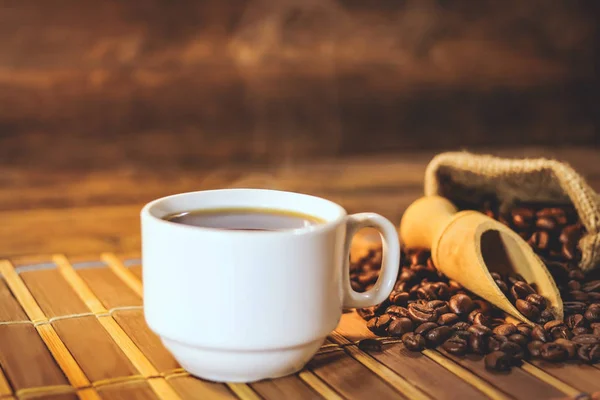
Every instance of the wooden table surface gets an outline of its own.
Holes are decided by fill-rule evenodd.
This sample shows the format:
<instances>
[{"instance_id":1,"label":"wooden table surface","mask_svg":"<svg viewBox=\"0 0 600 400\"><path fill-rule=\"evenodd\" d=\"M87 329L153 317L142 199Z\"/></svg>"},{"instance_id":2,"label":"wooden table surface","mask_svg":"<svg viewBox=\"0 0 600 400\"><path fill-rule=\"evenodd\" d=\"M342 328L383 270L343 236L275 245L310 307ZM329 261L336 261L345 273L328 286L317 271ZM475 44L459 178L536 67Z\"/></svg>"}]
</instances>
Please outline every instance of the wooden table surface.
<instances>
[{"instance_id":1,"label":"wooden table surface","mask_svg":"<svg viewBox=\"0 0 600 400\"><path fill-rule=\"evenodd\" d=\"M137 252L140 248L139 222L138 215L143 204L161 196L180 192L216 188L252 186L291 190L322 196L340 203L350 212L372 211L380 213L397 223L406 207L423 192L423 178L425 167L435 153L429 152L378 155L350 158L324 159L290 163L273 166L241 165L236 164L209 166L203 165L202 160L183 166L179 164L154 166L151 159L144 165L130 166L124 158L120 164L108 163L104 169L82 170L75 166L49 169L32 161L31 167L13 168L5 166L0 169L0 257L59 252L86 254L106 251L123 252ZM489 152L498 155L520 157L551 157L567 161L585 176L596 190L600 190L600 150L587 148L566 148L560 149L526 148L498 150ZM103 154L91 154L90 157L103 158Z\"/></svg>"},{"instance_id":2,"label":"wooden table surface","mask_svg":"<svg viewBox=\"0 0 600 400\"><path fill-rule=\"evenodd\" d=\"M182 398L280 399L284 398L369 399L416 398L420 399L487 398L500 399L565 398L600 390L600 367L570 364L551 364L536 360L508 373L493 373L486 370L480 356L455 357L441 350L429 349L420 354L407 351L397 340L385 345L383 352L361 351L356 345L358 340L373 336L355 313L346 313L319 353L300 375L248 385L220 385L194 379L180 370L145 325L142 314L139 223L138 214L143 204L157 197L178 192L214 188L250 186L292 190L323 196L340 203L350 212L375 211L397 223L409 203L422 194L424 169L434 152L319 160L270 167L249 165L168 167L108 165L102 171L66 170L45 170L41 167L3 169L0 180L0 399L20 399L54 390L63 394L52 398L69 399L98 391L101 398L172 398L168 393L177 393ZM600 150L577 148L560 149L526 148L491 152L503 156L545 156L567 161L585 176L596 190L600 189ZM113 361L100 363L91 362L89 339L115 357ZM26 373L25 366L34 366L34 372ZM102 322L104 330L93 317Z\"/></svg>"}]
</instances>

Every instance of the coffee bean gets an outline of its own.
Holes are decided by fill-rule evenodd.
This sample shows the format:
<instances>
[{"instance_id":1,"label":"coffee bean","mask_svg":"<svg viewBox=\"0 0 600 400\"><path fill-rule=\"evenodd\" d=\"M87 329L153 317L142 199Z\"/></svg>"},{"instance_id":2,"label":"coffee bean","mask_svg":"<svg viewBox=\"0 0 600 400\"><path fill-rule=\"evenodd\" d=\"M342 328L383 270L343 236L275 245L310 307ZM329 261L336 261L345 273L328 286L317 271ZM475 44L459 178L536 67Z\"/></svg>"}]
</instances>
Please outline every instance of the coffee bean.
<instances>
[{"instance_id":1,"label":"coffee bean","mask_svg":"<svg viewBox=\"0 0 600 400\"><path fill-rule=\"evenodd\" d=\"M517 333L517 329L515 325L509 324L502 324L493 329L493 333L499 335L504 336L508 336L512 334Z\"/></svg>"},{"instance_id":2,"label":"coffee bean","mask_svg":"<svg viewBox=\"0 0 600 400\"><path fill-rule=\"evenodd\" d=\"M547 304L546 299L542 296L536 293L535 294L531 294L526 297L525 300L529 303L535 306L540 312L547 308Z\"/></svg>"},{"instance_id":3,"label":"coffee bean","mask_svg":"<svg viewBox=\"0 0 600 400\"><path fill-rule=\"evenodd\" d=\"M489 315L492 311L492 306L486 301L479 299L477 300L473 300L474 308L485 315Z\"/></svg>"},{"instance_id":4,"label":"coffee bean","mask_svg":"<svg viewBox=\"0 0 600 400\"><path fill-rule=\"evenodd\" d=\"M508 341L500 344L500 351L502 351L510 355L514 358L520 360L524 358L524 354L523 350L520 345L516 343L511 341Z\"/></svg>"},{"instance_id":5,"label":"coffee bean","mask_svg":"<svg viewBox=\"0 0 600 400\"><path fill-rule=\"evenodd\" d=\"M490 328L483 325L477 324L475 324L468 328L469 332L476 335L483 336L488 336L492 334L492 330Z\"/></svg>"},{"instance_id":6,"label":"coffee bean","mask_svg":"<svg viewBox=\"0 0 600 400\"><path fill-rule=\"evenodd\" d=\"M519 333L516 333L509 336L508 337L509 341L513 342L517 344L522 347L526 346L529 340L527 337Z\"/></svg>"},{"instance_id":7,"label":"coffee bean","mask_svg":"<svg viewBox=\"0 0 600 400\"><path fill-rule=\"evenodd\" d=\"M529 325L524 323L521 323L517 325L517 329L519 333L529 338L531 335L532 329Z\"/></svg>"},{"instance_id":8,"label":"coffee bean","mask_svg":"<svg viewBox=\"0 0 600 400\"><path fill-rule=\"evenodd\" d=\"M394 317L398 318L403 317L409 317L409 313L407 308L400 306L396 305L392 305L387 308L385 312L391 316Z\"/></svg>"},{"instance_id":9,"label":"coffee bean","mask_svg":"<svg viewBox=\"0 0 600 400\"><path fill-rule=\"evenodd\" d=\"M575 244L570 243L566 243L562 245L561 250L561 255L567 260L571 260L575 259L576 255L576 249Z\"/></svg>"},{"instance_id":10,"label":"coffee bean","mask_svg":"<svg viewBox=\"0 0 600 400\"><path fill-rule=\"evenodd\" d=\"M463 288L462 285L461 285L457 282L453 280L450 280L448 284L450 294L453 295L457 292L464 289Z\"/></svg>"},{"instance_id":11,"label":"coffee bean","mask_svg":"<svg viewBox=\"0 0 600 400\"><path fill-rule=\"evenodd\" d=\"M584 316L590 323L600 322L600 303L595 303L597 304L591 304L587 309L584 315Z\"/></svg>"},{"instance_id":12,"label":"coffee bean","mask_svg":"<svg viewBox=\"0 0 600 400\"><path fill-rule=\"evenodd\" d=\"M585 276L581 270L577 269L573 269L569 271L568 272L568 278L574 280L583 281L585 278Z\"/></svg>"},{"instance_id":13,"label":"coffee bean","mask_svg":"<svg viewBox=\"0 0 600 400\"><path fill-rule=\"evenodd\" d=\"M415 280L416 276L416 274L409 269L403 269L401 273L400 274L400 280L404 282L411 282Z\"/></svg>"},{"instance_id":14,"label":"coffee bean","mask_svg":"<svg viewBox=\"0 0 600 400\"><path fill-rule=\"evenodd\" d=\"M531 303L525 300L517 299L515 304L517 309L527 318L530 320L535 321L539 319L540 313L539 309Z\"/></svg>"},{"instance_id":15,"label":"coffee bean","mask_svg":"<svg viewBox=\"0 0 600 400\"><path fill-rule=\"evenodd\" d=\"M581 232L580 226L576 224L572 224L563 228L560 235L559 240L562 243L576 243L579 239Z\"/></svg>"},{"instance_id":16,"label":"coffee bean","mask_svg":"<svg viewBox=\"0 0 600 400\"><path fill-rule=\"evenodd\" d=\"M510 273L507 278L508 282L512 285L513 285L518 282L526 282L523 276L519 274L515 273Z\"/></svg>"},{"instance_id":17,"label":"coffee bean","mask_svg":"<svg viewBox=\"0 0 600 400\"><path fill-rule=\"evenodd\" d=\"M385 313L384 315L378 316L373 318L368 321L367 326L371 331L377 335L382 336L386 334L386 330L389 325L391 321L391 317Z\"/></svg>"},{"instance_id":18,"label":"coffee bean","mask_svg":"<svg viewBox=\"0 0 600 400\"><path fill-rule=\"evenodd\" d=\"M468 321L473 324L476 324L488 326L491 325L491 319L479 311L475 310L470 313L468 317Z\"/></svg>"},{"instance_id":19,"label":"coffee bean","mask_svg":"<svg viewBox=\"0 0 600 400\"><path fill-rule=\"evenodd\" d=\"M449 287L446 283L442 282L432 283L432 288L436 294L437 298L441 300L448 300L450 293Z\"/></svg>"},{"instance_id":20,"label":"coffee bean","mask_svg":"<svg viewBox=\"0 0 600 400\"><path fill-rule=\"evenodd\" d=\"M600 292L600 280L594 280L586 283L582 286L582 290L585 292Z\"/></svg>"},{"instance_id":21,"label":"coffee bean","mask_svg":"<svg viewBox=\"0 0 600 400\"><path fill-rule=\"evenodd\" d=\"M544 323L551 321L555 319L555 316L550 309L546 309L540 313L540 316L538 322L543 324Z\"/></svg>"},{"instance_id":22,"label":"coffee bean","mask_svg":"<svg viewBox=\"0 0 600 400\"><path fill-rule=\"evenodd\" d=\"M554 343L559 345L566 349L568 353L568 358L570 359L574 358L577 354L577 345L573 342L569 340L562 338L558 338Z\"/></svg>"},{"instance_id":23,"label":"coffee bean","mask_svg":"<svg viewBox=\"0 0 600 400\"><path fill-rule=\"evenodd\" d=\"M511 211L513 225L519 229L529 228L532 224L534 219L534 214L531 209L523 208L516 208Z\"/></svg>"},{"instance_id":24,"label":"coffee bean","mask_svg":"<svg viewBox=\"0 0 600 400\"><path fill-rule=\"evenodd\" d=\"M584 314L584 313L586 309L586 304L582 302L576 301L565 301L567 302L563 302L563 306L565 314Z\"/></svg>"},{"instance_id":25,"label":"coffee bean","mask_svg":"<svg viewBox=\"0 0 600 400\"><path fill-rule=\"evenodd\" d=\"M487 336L487 350L490 351L498 351L503 343L507 341L507 338L504 336L497 335Z\"/></svg>"},{"instance_id":26,"label":"coffee bean","mask_svg":"<svg viewBox=\"0 0 600 400\"><path fill-rule=\"evenodd\" d=\"M580 346L577 352L579 359L585 362L590 363L595 363L600 361L600 345L597 344L593 345L589 344Z\"/></svg>"},{"instance_id":27,"label":"coffee bean","mask_svg":"<svg viewBox=\"0 0 600 400\"><path fill-rule=\"evenodd\" d=\"M544 329L555 339L561 338L565 339L569 339L573 336L565 324L561 321L551 321L544 324Z\"/></svg>"},{"instance_id":28,"label":"coffee bean","mask_svg":"<svg viewBox=\"0 0 600 400\"><path fill-rule=\"evenodd\" d=\"M532 330L531 337L533 340L537 340L546 343L551 341L552 339L551 335L542 327L538 325L536 325Z\"/></svg>"},{"instance_id":29,"label":"coffee bean","mask_svg":"<svg viewBox=\"0 0 600 400\"><path fill-rule=\"evenodd\" d=\"M548 248L550 240L550 237L547 231L535 231L529 239L528 242L531 246L542 251L546 250Z\"/></svg>"},{"instance_id":30,"label":"coffee bean","mask_svg":"<svg viewBox=\"0 0 600 400\"><path fill-rule=\"evenodd\" d=\"M363 339L358 342L358 348L364 351L372 351L381 352L382 350L382 346L381 342L375 339Z\"/></svg>"},{"instance_id":31,"label":"coffee bean","mask_svg":"<svg viewBox=\"0 0 600 400\"><path fill-rule=\"evenodd\" d=\"M463 339L468 342L469 339L471 335L472 334L465 330L461 330L457 331L453 331L453 337L457 337Z\"/></svg>"},{"instance_id":32,"label":"coffee bean","mask_svg":"<svg viewBox=\"0 0 600 400\"><path fill-rule=\"evenodd\" d=\"M417 296L419 299L432 300L436 299L438 298L431 285L424 285L417 290Z\"/></svg>"},{"instance_id":33,"label":"coffee bean","mask_svg":"<svg viewBox=\"0 0 600 400\"><path fill-rule=\"evenodd\" d=\"M452 337L444 342L443 347L448 353L459 356L465 355L468 349L468 344L466 340L462 338L458 337Z\"/></svg>"},{"instance_id":34,"label":"coffee bean","mask_svg":"<svg viewBox=\"0 0 600 400\"><path fill-rule=\"evenodd\" d=\"M583 315L579 314L575 314L573 315L569 315L565 320L565 322L568 328L573 329L579 327L585 327L587 324L587 322Z\"/></svg>"},{"instance_id":35,"label":"coffee bean","mask_svg":"<svg viewBox=\"0 0 600 400\"><path fill-rule=\"evenodd\" d=\"M564 361L568 356L568 351L563 347L557 344L553 343L546 343L540 347L540 355L544 360L556 362Z\"/></svg>"},{"instance_id":36,"label":"coffee bean","mask_svg":"<svg viewBox=\"0 0 600 400\"><path fill-rule=\"evenodd\" d=\"M561 326L553 329L551 332L552 337L556 340L561 338L564 339L570 340L573 336L573 335L564 324Z\"/></svg>"},{"instance_id":37,"label":"coffee bean","mask_svg":"<svg viewBox=\"0 0 600 400\"><path fill-rule=\"evenodd\" d=\"M452 335L452 331L449 327L445 326L440 326L428 331L425 335L426 342L430 347L434 347L438 346L448 339Z\"/></svg>"},{"instance_id":38,"label":"coffee bean","mask_svg":"<svg viewBox=\"0 0 600 400\"><path fill-rule=\"evenodd\" d=\"M508 287L504 281L499 280L495 280L495 282L496 284L503 293L508 293Z\"/></svg>"},{"instance_id":39,"label":"coffee bean","mask_svg":"<svg viewBox=\"0 0 600 400\"><path fill-rule=\"evenodd\" d=\"M487 352L487 339L485 336L475 335L474 334L469 337L468 341L470 350L474 353L477 354L486 354Z\"/></svg>"},{"instance_id":40,"label":"coffee bean","mask_svg":"<svg viewBox=\"0 0 600 400\"><path fill-rule=\"evenodd\" d=\"M587 327L579 326L581 327L576 327L572 329L572 333L574 336L584 334L590 333L590 329L586 328ZM598 334L594 332L595 335L599 335Z\"/></svg>"},{"instance_id":41,"label":"coffee bean","mask_svg":"<svg viewBox=\"0 0 600 400\"><path fill-rule=\"evenodd\" d=\"M375 307L367 307L369 308L365 308L357 309L357 312L363 319L368 320L369 320L375 316Z\"/></svg>"},{"instance_id":42,"label":"coffee bean","mask_svg":"<svg viewBox=\"0 0 600 400\"><path fill-rule=\"evenodd\" d=\"M429 257L429 252L419 249L410 256L411 263L412 265L421 264L426 264Z\"/></svg>"},{"instance_id":43,"label":"coffee bean","mask_svg":"<svg viewBox=\"0 0 600 400\"><path fill-rule=\"evenodd\" d=\"M533 340L527 344L527 346L529 353L530 354L534 357L538 357L540 356L541 348L544 344L545 343L538 340Z\"/></svg>"},{"instance_id":44,"label":"coffee bean","mask_svg":"<svg viewBox=\"0 0 600 400\"><path fill-rule=\"evenodd\" d=\"M588 302L593 303L600 303L600 292L588 292Z\"/></svg>"},{"instance_id":45,"label":"coffee bean","mask_svg":"<svg viewBox=\"0 0 600 400\"><path fill-rule=\"evenodd\" d=\"M565 210L561 208L557 207L545 207L547 208L543 208L536 212L536 216L539 218L552 217L556 218L560 218L561 220L566 219L565 214ZM566 224L566 220L565 222L562 224Z\"/></svg>"},{"instance_id":46,"label":"coffee bean","mask_svg":"<svg viewBox=\"0 0 600 400\"><path fill-rule=\"evenodd\" d=\"M420 334L423 335L429 331L440 326L433 322L425 322L417 327L414 331L416 334Z\"/></svg>"},{"instance_id":47,"label":"coffee bean","mask_svg":"<svg viewBox=\"0 0 600 400\"><path fill-rule=\"evenodd\" d=\"M513 362L511 357L505 353L501 351L495 351L485 356L485 360L484 362L487 369L498 371L509 371L511 368Z\"/></svg>"},{"instance_id":48,"label":"coffee bean","mask_svg":"<svg viewBox=\"0 0 600 400\"><path fill-rule=\"evenodd\" d=\"M422 351L425 347L425 339L420 335L412 332L408 332L402 336L402 341L407 349L414 351Z\"/></svg>"},{"instance_id":49,"label":"coffee bean","mask_svg":"<svg viewBox=\"0 0 600 400\"><path fill-rule=\"evenodd\" d=\"M390 305L391 305L387 299L385 301L376 306L375 310L375 314L378 315L379 315L383 314Z\"/></svg>"},{"instance_id":50,"label":"coffee bean","mask_svg":"<svg viewBox=\"0 0 600 400\"><path fill-rule=\"evenodd\" d=\"M452 313L445 313L447 314L442 314L438 319L437 323L440 325L452 325L457 322L459 318L456 314Z\"/></svg>"},{"instance_id":51,"label":"coffee bean","mask_svg":"<svg viewBox=\"0 0 600 400\"><path fill-rule=\"evenodd\" d=\"M458 315L464 315L470 313L474 306L472 299L468 295L462 294L456 294L450 298L448 304L451 311Z\"/></svg>"},{"instance_id":52,"label":"coffee bean","mask_svg":"<svg viewBox=\"0 0 600 400\"><path fill-rule=\"evenodd\" d=\"M406 333L407 333L413 330L413 323L410 319L405 317L401 317L393 320L389 325L387 329L388 334L391 336L399 337Z\"/></svg>"},{"instance_id":53,"label":"coffee bean","mask_svg":"<svg viewBox=\"0 0 600 400\"><path fill-rule=\"evenodd\" d=\"M528 284L524 282L518 282L513 285L511 289L511 293L514 299L525 299L528 295L532 294L536 294L535 290Z\"/></svg>"},{"instance_id":54,"label":"coffee bean","mask_svg":"<svg viewBox=\"0 0 600 400\"><path fill-rule=\"evenodd\" d=\"M585 345L589 344L590 345L600 344L600 337L592 334L581 334L583 335L578 335L573 337L571 340L577 344Z\"/></svg>"},{"instance_id":55,"label":"coffee bean","mask_svg":"<svg viewBox=\"0 0 600 400\"><path fill-rule=\"evenodd\" d=\"M366 273L362 274L358 277L358 281L359 283L365 285L363 284L373 283L377 280L378 276L378 271L369 271Z\"/></svg>"},{"instance_id":56,"label":"coffee bean","mask_svg":"<svg viewBox=\"0 0 600 400\"><path fill-rule=\"evenodd\" d=\"M543 217L537 219L536 224L535 224L537 228L549 231L552 231L556 229L557 225L557 223L555 219L551 217Z\"/></svg>"},{"instance_id":57,"label":"coffee bean","mask_svg":"<svg viewBox=\"0 0 600 400\"><path fill-rule=\"evenodd\" d=\"M567 286L571 291L576 290L580 290L581 288L582 287L580 282L575 280L570 280L567 285Z\"/></svg>"},{"instance_id":58,"label":"coffee bean","mask_svg":"<svg viewBox=\"0 0 600 400\"><path fill-rule=\"evenodd\" d=\"M414 303L408 305L408 310L410 318L417 323L432 322L437 320L438 316L437 312L430 307Z\"/></svg>"},{"instance_id":59,"label":"coffee bean","mask_svg":"<svg viewBox=\"0 0 600 400\"><path fill-rule=\"evenodd\" d=\"M461 321L459 322L458 322L451 326L454 331L467 330L471 325L466 322Z\"/></svg>"},{"instance_id":60,"label":"coffee bean","mask_svg":"<svg viewBox=\"0 0 600 400\"><path fill-rule=\"evenodd\" d=\"M586 302L588 299L588 293L581 291L571 291L570 293L569 291L569 296L572 300L582 302Z\"/></svg>"},{"instance_id":61,"label":"coffee bean","mask_svg":"<svg viewBox=\"0 0 600 400\"><path fill-rule=\"evenodd\" d=\"M439 315L451 312L447 302L446 301L438 300L428 301L427 305L436 311L438 315Z\"/></svg>"},{"instance_id":62,"label":"coffee bean","mask_svg":"<svg viewBox=\"0 0 600 400\"><path fill-rule=\"evenodd\" d=\"M394 291L390 294L389 299L392 304L393 304L401 306L406 306L407 302L409 299L409 295L407 292L401 291Z\"/></svg>"},{"instance_id":63,"label":"coffee bean","mask_svg":"<svg viewBox=\"0 0 600 400\"><path fill-rule=\"evenodd\" d=\"M503 281L503 278L499 273L495 272L490 272L491 277L495 280L502 281Z\"/></svg>"}]
</instances>

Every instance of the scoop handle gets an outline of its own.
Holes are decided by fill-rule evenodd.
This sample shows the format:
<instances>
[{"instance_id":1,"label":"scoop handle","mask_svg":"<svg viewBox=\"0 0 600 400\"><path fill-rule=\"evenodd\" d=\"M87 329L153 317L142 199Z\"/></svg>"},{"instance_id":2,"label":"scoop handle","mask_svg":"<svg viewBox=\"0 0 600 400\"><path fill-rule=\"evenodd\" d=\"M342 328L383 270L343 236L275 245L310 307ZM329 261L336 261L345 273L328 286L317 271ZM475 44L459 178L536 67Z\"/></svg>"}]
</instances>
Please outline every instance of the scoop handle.
<instances>
[{"instance_id":1,"label":"scoop handle","mask_svg":"<svg viewBox=\"0 0 600 400\"><path fill-rule=\"evenodd\" d=\"M448 199L438 196L427 196L420 198L411 204L405 211L400 224L400 239L403 245L407 248L414 248L431 249L433 245L437 240L454 215L459 211Z\"/></svg>"}]
</instances>

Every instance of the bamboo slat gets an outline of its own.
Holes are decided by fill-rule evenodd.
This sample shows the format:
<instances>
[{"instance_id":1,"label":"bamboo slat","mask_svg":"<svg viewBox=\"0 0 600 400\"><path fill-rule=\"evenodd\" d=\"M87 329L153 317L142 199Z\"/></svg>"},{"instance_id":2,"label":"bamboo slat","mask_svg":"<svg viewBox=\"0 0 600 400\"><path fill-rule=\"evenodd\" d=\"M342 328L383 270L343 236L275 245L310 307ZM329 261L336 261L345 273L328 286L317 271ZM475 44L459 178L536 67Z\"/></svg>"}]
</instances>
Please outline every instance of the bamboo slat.
<instances>
[{"instance_id":1,"label":"bamboo slat","mask_svg":"<svg viewBox=\"0 0 600 400\"><path fill-rule=\"evenodd\" d=\"M128 306L142 306L142 299L111 270L107 267L99 268L86 268L78 269L77 273L101 302L107 310L115 307Z\"/></svg>"},{"instance_id":2,"label":"bamboo slat","mask_svg":"<svg viewBox=\"0 0 600 400\"><path fill-rule=\"evenodd\" d=\"M560 364L551 363L541 360L532 360L531 363L540 370L549 375L561 383L556 384L564 386L562 391L570 396L575 396L580 392L584 392L591 393L600 390L600 371L592 366L583 364L558 363ZM524 368L538 377L543 380L547 380L549 378L538 376L527 364Z\"/></svg>"},{"instance_id":3,"label":"bamboo slat","mask_svg":"<svg viewBox=\"0 0 600 400\"><path fill-rule=\"evenodd\" d=\"M0 398L6 396L10 396L12 393L12 389L4 373L0 362Z\"/></svg>"},{"instance_id":4,"label":"bamboo slat","mask_svg":"<svg viewBox=\"0 0 600 400\"><path fill-rule=\"evenodd\" d=\"M269 399L276 400L280 399L299 400L310 400L323 399L318 393L314 391L296 375L293 375L270 381L263 381L251 384L251 386L259 395L265 399Z\"/></svg>"},{"instance_id":5,"label":"bamboo slat","mask_svg":"<svg viewBox=\"0 0 600 400\"><path fill-rule=\"evenodd\" d=\"M320 394L322 398L329 400L342 400L343 398L323 381L318 377L311 371L305 369L298 374L299 378L305 382L315 391Z\"/></svg>"},{"instance_id":6,"label":"bamboo slat","mask_svg":"<svg viewBox=\"0 0 600 400\"><path fill-rule=\"evenodd\" d=\"M197 379L185 374L186 375L168 378L169 382L183 399L196 400L204 400L208 399L213 400L228 400L238 398L224 385L207 382Z\"/></svg>"},{"instance_id":7,"label":"bamboo slat","mask_svg":"<svg viewBox=\"0 0 600 400\"><path fill-rule=\"evenodd\" d=\"M4 322L15 321L19 321L28 320L27 316L7 286L4 279L0 277L0 323Z\"/></svg>"},{"instance_id":8,"label":"bamboo slat","mask_svg":"<svg viewBox=\"0 0 600 400\"><path fill-rule=\"evenodd\" d=\"M130 268L133 274L138 277L139 280L140 278L140 281L143 281L142 271L142 267L140 266L134 266Z\"/></svg>"},{"instance_id":9,"label":"bamboo slat","mask_svg":"<svg viewBox=\"0 0 600 400\"><path fill-rule=\"evenodd\" d=\"M103 261L108 264L113 273L119 277L121 281L127 285L135 294L141 298L143 297L143 293L142 284L132 272L124 266L120 259L111 253L103 253L101 256Z\"/></svg>"},{"instance_id":10,"label":"bamboo slat","mask_svg":"<svg viewBox=\"0 0 600 400\"><path fill-rule=\"evenodd\" d=\"M103 400L150 400L158 398L150 386L147 382L128 382L128 383L117 385L111 385L99 388L98 390Z\"/></svg>"}]
</instances>

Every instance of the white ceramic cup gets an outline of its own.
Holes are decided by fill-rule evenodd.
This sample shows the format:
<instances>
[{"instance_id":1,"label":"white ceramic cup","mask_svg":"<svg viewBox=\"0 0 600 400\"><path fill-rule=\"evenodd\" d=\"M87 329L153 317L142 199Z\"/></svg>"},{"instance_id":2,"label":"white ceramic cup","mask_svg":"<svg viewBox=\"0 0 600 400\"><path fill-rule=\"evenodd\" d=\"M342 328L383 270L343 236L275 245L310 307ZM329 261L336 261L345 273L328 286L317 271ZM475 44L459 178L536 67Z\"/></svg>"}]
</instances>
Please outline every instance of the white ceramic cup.
<instances>
[{"instance_id":1,"label":"white ceramic cup","mask_svg":"<svg viewBox=\"0 0 600 400\"><path fill-rule=\"evenodd\" d=\"M145 319L150 327L182 366L193 375L213 381L248 382L287 375L300 370L315 354L327 336L338 325L343 308L365 307L379 304L391 293L399 270L400 247L395 226L382 216L372 213L348 215L342 207L325 199L297 193L257 189L226 189L186 193L165 197L149 203L141 211ZM162 218L172 213L228 207L279 209L307 214L323 219L324 223L293 230L271 231L222 230L192 226L168 221ZM363 294L351 289L349 277L349 250L353 235L363 227L374 227L380 231L383 240L383 262L380 276L375 286Z\"/></svg>"}]
</instances>

